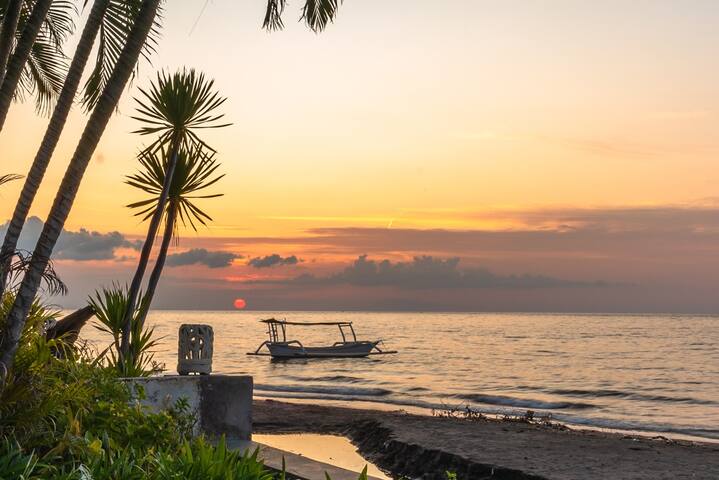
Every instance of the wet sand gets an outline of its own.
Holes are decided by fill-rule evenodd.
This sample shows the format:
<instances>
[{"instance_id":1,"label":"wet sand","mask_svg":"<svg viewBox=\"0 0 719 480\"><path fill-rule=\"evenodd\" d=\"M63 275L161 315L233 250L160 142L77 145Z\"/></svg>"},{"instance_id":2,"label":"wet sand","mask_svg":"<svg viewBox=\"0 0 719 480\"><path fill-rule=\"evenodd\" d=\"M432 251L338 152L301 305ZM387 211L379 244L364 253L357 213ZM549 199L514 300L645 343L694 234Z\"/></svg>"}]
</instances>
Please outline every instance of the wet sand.
<instances>
[{"instance_id":1,"label":"wet sand","mask_svg":"<svg viewBox=\"0 0 719 480\"><path fill-rule=\"evenodd\" d=\"M442 418L412 414L282 402L270 400L255 400L253 407L253 428L256 433L326 433L347 435L364 456L395 475L405 475L411 478L444 479L446 470L457 472L460 479L480 480L484 478L501 479L599 480L610 479L696 479L719 480L719 444L713 444L640 437L584 430L579 431L530 423L481 419L469 420L454 418Z\"/></svg>"}]
</instances>

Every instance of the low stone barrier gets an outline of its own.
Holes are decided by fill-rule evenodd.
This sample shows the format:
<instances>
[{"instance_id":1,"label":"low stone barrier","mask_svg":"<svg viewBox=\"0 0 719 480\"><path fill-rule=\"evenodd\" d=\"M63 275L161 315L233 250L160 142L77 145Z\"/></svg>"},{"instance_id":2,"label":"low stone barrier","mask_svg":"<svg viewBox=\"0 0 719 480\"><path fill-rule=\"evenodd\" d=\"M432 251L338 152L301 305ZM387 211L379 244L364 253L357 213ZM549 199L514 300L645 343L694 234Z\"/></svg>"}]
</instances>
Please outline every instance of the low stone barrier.
<instances>
[{"instance_id":1,"label":"low stone barrier","mask_svg":"<svg viewBox=\"0 0 719 480\"><path fill-rule=\"evenodd\" d=\"M130 378L126 380L132 385L142 386L146 395L141 403L157 410L170 408L178 400L184 397L195 414L198 420L196 425L197 433L201 432L211 436L218 436L224 434L229 438L241 440L250 440L252 431L252 410L253 378L249 376L221 375L205 375L187 376L167 375L165 376Z\"/></svg>"}]
</instances>

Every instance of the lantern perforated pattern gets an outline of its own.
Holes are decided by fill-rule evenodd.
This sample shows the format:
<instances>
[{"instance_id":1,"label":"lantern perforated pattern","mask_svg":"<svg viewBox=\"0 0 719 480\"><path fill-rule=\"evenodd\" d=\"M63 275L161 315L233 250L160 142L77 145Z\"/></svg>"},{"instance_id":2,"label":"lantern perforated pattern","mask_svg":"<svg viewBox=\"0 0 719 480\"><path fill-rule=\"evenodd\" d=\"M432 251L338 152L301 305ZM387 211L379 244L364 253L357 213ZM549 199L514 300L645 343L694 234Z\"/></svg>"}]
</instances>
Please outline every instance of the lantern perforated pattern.
<instances>
[{"instance_id":1,"label":"lantern perforated pattern","mask_svg":"<svg viewBox=\"0 0 719 480\"><path fill-rule=\"evenodd\" d=\"M184 324L180 326L178 334L178 361L177 370L180 375L187 375L192 373L201 374L210 374L212 370L213 340L214 334L211 325L191 324Z\"/></svg>"}]
</instances>

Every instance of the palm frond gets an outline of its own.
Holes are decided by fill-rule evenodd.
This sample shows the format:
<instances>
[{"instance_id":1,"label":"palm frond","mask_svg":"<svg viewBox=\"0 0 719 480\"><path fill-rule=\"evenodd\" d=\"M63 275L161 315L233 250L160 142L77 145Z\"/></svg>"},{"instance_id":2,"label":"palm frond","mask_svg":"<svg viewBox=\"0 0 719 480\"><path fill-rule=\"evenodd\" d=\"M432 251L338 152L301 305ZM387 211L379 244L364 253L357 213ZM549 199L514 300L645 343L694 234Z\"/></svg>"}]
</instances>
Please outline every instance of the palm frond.
<instances>
[{"instance_id":1,"label":"palm frond","mask_svg":"<svg viewBox=\"0 0 719 480\"><path fill-rule=\"evenodd\" d=\"M14 174L6 174L4 175L0 175L0 185L2 185L11 181L22 179L23 177L22 175Z\"/></svg>"},{"instance_id":2,"label":"palm frond","mask_svg":"<svg viewBox=\"0 0 719 480\"><path fill-rule=\"evenodd\" d=\"M207 79L203 73L198 73L193 69L184 69L171 75L163 71L158 73L156 81L147 89L140 89L141 97L136 99L138 116L131 117L145 124L134 132L143 135L151 135L158 134L158 138L146 148L145 152L155 152L179 141L179 147L189 151L198 146L213 151L193 130L197 129L226 127L229 123L218 123L225 115L214 111L227 101L214 90L214 80Z\"/></svg>"},{"instance_id":3,"label":"palm frond","mask_svg":"<svg viewBox=\"0 0 719 480\"><path fill-rule=\"evenodd\" d=\"M300 19L314 32L318 33L325 29L327 25L333 22L336 17L339 6L343 0L305 0ZM286 5L286 0L267 0L266 11L263 23L263 28L269 31L274 31L284 29L284 23L282 18Z\"/></svg>"},{"instance_id":4,"label":"palm frond","mask_svg":"<svg viewBox=\"0 0 719 480\"><path fill-rule=\"evenodd\" d=\"M169 191L169 200L166 205L166 209L178 208L178 215L182 224L197 230L197 224L206 225L211 218L208 214L195 205L195 200L215 198L223 195L217 194L198 195L198 193L212 186L224 177L224 173L219 176L216 172L220 165L215 156L215 152L206 153L200 146L195 146L191 151L180 150ZM165 148L158 152L151 152L145 151L140 153L139 160L142 170L127 177L125 183L149 195L149 198L127 205L128 208L138 210L134 215L142 217L143 221L151 217L158 207L158 202L165 180L167 166L169 162L169 153Z\"/></svg>"},{"instance_id":5,"label":"palm frond","mask_svg":"<svg viewBox=\"0 0 719 480\"><path fill-rule=\"evenodd\" d=\"M84 86L82 104L86 111L90 111L96 104L110 77L128 37L142 4L142 0L110 0L100 30L95 64ZM155 52L160 36L162 13L158 12L141 53L149 63L151 55ZM138 65L133 72L133 77L137 73Z\"/></svg>"},{"instance_id":6,"label":"palm frond","mask_svg":"<svg viewBox=\"0 0 719 480\"><path fill-rule=\"evenodd\" d=\"M18 286L20 281L30 266L31 258L31 253L23 250L19 250L15 252L8 274L8 280L9 290L14 290ZM44 270L41 277L44 287L45 292L50 296L61 295L65 295L69 292L66 285L61 279L55 270L52 261L48 261L47 265Z\"/></svg>"},{"instance_id":7,"label":"palm frond","mask_svg":"<svg viewBox=\"0 0 719 480\"><path fill-rule=\"evenodd\" d=\"M304 20L308 27L316 33L325 29L328 24L333 22L338 10L339 4L343 0L306 0L303 9L301 20Z\"/></svg>"},{"instance_id":8,"label":"palm frond","mask_svg":"<svg viewBox=\"0 0 719 480\"><path fill-rule=\"evenodd\" d=\"M68 65L66 56L52 44L52 40L46 35L39 35L33 46L31 52L20 79L20 98L29 95L34 95L36 100L36 110L43 114L49 113L54 101L63 87Z\"/></svg>"},{"instance_id":9,"label":"palm frond","mask_svg":"<svg viewBox=\"0 0 719 480\"><path fill-rule=\"evenodd\" d=\"M282 17L286 4L286 0L267 0L266 12L263 23L263 28L269 31L274 31L283 29L284 25Z\"/></svg>"},{"instance_id":10,"label":"palm frond","mask_svg":"<svg viewBox=\"0 0 719 480\"><path fill-rule=\"evenodd\" d=\"M67 0L54 0L31 50L30 56L24 67L15 95L16 99L22 101L29 97L35 97L37 111L43 114L49 113L53 103L62 88L68 67L68 60L62 49L64 42L74 33L76 10L74 2ZM23 1L15 37L20 37L32 10L33 2Z\"/></svg>"},{"instance_id":11,"label":"palm frond","mask_svg":"<svg viewBox=\"0 0 719 480\"><path fill-rule=\"evenodd\" d=\"M75 19L78 13L75 2L67 0L53 0L43 25L43 32L50 40L58 50L61 50L63 45L67 38L73 34L75 29Z\"/></svg>"}]
</instances>

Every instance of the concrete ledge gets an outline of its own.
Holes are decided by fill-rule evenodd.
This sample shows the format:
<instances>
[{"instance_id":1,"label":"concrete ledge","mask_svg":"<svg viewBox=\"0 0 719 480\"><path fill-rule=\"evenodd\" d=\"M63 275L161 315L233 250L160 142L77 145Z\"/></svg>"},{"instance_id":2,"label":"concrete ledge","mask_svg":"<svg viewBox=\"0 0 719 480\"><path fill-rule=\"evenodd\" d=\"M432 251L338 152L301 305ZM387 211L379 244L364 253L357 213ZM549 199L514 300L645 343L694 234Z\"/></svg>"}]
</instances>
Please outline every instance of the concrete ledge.
<instances>
[{"instance_id":1,"label":"concrete ledge","mask_svg":"<svg viewBox=\"0 0 719 480\"><path fill-rule=\"evenodd\" d=\"M141 403L157 410L170 408L180 398L186 399L197 418L197 433L204 433L211 436L225 435L242 440L250 440L252 429L252 410L253 380L251 376L217 375L200 375L186 376L168 375L155 377L129 378L125 380L132 385L143 386L146 397Z\"/></svg>"}]
</instances>

